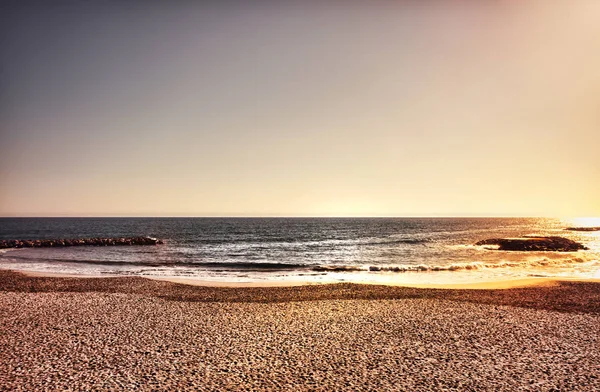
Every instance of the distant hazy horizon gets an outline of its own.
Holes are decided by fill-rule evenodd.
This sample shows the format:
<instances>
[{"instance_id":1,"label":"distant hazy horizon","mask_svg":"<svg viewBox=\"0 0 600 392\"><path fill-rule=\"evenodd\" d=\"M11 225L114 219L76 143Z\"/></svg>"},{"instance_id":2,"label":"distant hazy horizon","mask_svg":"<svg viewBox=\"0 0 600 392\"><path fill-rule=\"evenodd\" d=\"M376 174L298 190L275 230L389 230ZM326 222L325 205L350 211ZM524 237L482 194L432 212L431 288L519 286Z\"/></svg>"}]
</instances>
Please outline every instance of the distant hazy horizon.
<instances>
[{"instance_id":1,"label":"distant hazy horizon","mask_svg":"<svg viewBox=\"0 0 600 392\"><path fill-rule=\"evenodd\" d=\"M584 222L581 224L575 224L575 226L595 226L600 225L600 217L590 216L529 216L523 215L519 216L503 215L402 215L374 215L370 216L366 215L278 215L274 214L270 215L187 215L183 214L177 215L127 215L106 214L102 215L1 215L0 219L8 219L13 218L17 219L54 218L59 219L63 218L68 219L91 219L95 218L102 219L134 219L138 218L143 219L167 219L171 218L176 219L282 219L464 219L494 219L498 218L515 219L555 219L562 220L566 222Z\"/></svg>"},{"instance_id":2,"label":"distant hazy horizon","mask_svg":"<svg viewBox=\"0 0 600 392\"><path fill-rule=\"evenodd\" d=\"M0 7L0 84L0 216L343 217L549 217L600 216L600 71L600 1L586 0L574 2L400 2L355 4L303 2L237 4L226 2L177 4L97 2L34 6L4 5Z\"/></svg>"}]
</instances>

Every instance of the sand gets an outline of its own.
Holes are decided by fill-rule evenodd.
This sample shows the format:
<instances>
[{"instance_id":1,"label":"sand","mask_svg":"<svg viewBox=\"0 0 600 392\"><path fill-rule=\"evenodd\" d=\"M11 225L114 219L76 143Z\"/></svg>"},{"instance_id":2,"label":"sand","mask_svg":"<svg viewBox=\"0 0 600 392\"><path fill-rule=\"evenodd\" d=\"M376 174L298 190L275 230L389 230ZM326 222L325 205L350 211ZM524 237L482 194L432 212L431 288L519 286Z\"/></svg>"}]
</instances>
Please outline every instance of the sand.
<instances>
[{"instance_id":1,"label":"sand","mask_svg":"<svg viewBox=\"0 0 600 392\"><path fill-rule=\"evenodd\" d=\"M454 283L414 283L403 281L396 283L390 280L384 283L376 281L363 280L363 284L408 287L417 288L448 289L502 289L524 287L530 286L555 285L562 281L587 282L595 282L600 283L600 279L594 278L574 278L533 277L529 278L520 278L508 279L498 278L480 282ZM200 278L193 278L166 276L147 276L144 278L160 281L164 281L189 285L207 287L230 287L234 288L253 287L257 288L264 287L291 287L309 285L320 285L338 282L317 282L310 280L302 280L298 279L294 280L276 280L243 282L237 281L204 280ZM113 278L122 277L122 275L88 275L61 273L38 271L22 270L17 272L32 277L52 277L75 278L104 278L109 277Z\"/></svg>"},{"instance_id":2,"label":"sand","mask_svg":"<svg viewBox=\"0 0 600 392\"><path fill-rule=\"evenodd\" d=\"M347 284L287 287L202 287L138 278L86 278L30 277L14 272L0 271L0 390L396 390L600 390L600 282L552 282L508 289L429 289Z\"/></svg>"}]
</instances>

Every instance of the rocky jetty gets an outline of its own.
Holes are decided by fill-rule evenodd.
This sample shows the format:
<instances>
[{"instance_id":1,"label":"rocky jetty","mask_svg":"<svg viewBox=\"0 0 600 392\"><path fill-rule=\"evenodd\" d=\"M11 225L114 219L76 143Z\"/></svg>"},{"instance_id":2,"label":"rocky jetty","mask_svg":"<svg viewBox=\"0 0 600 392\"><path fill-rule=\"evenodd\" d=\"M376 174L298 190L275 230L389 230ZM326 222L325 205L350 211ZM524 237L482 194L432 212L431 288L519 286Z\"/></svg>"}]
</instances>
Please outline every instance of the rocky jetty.
<instances>
[{"instance_id":1,"label":"rocky jetty","mask_svg":"<svg viewBox=\"0 0 600 392\"><path fill-rule=\"evenodd\" d=\"M0 249L13 248L51 247L89 246L116 246L139 245L154 245L163 244L162 240L151 237L133 237L125 238L95 238L73 239L34 240L0 240Z\"/></svg>"},{"instance_id":2,"label":"rocky jetty","mask_svg":"<svg viewBox=\"0 0 600 392\"><path fill-rule=\"evenodd\" d=\"M600 231L600 227L569 227L564 230L572 231L591 232L596 231Z\"/></svg>"},{"instance_id":3,"label":"rocky jetty","mask_svg":"<svg viewBox=\"0 0 600 392\"><path fill-rule=\"evenodd\" d=\"M498 238L488 239L480 241L475 244L479 246L486 245L498 245L498 250L513 251L545 251L570 252L588 249L587 247L575 241L561 237L544 237L530 236L532 237L514 238Z\"/></svg>"}]
</instances>

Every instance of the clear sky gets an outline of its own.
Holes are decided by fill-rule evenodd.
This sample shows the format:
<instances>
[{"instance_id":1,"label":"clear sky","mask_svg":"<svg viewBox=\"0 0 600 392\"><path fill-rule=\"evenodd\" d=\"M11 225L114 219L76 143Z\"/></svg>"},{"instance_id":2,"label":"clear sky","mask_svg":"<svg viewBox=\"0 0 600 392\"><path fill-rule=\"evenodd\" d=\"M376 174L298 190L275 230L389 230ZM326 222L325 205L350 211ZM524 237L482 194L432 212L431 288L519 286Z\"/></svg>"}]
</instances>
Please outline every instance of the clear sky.
<instances>
[{"instance_id":1,"label":"clear sky","mask_svg":"<svg viewBox=\"0 0 600 392\"><path fill-rule=\"evenodd\" d=\"M3 7L0 14L0 216L180 215L199 216L399 216L462 215L599 216L600 210L600 0L574 1L414 2L266 2L262 3L208 2L85 2L81 5Z\"/></svg>"}]
</instances>

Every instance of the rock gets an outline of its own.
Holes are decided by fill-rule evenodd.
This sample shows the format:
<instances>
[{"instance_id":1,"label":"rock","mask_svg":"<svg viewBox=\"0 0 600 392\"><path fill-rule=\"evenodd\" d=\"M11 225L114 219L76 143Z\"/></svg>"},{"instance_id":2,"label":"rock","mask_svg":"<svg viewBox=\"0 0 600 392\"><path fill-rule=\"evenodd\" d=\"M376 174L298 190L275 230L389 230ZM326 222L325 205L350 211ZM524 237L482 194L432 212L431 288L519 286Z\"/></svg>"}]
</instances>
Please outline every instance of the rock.
<instances>
[{"instance_id":1,"label":"rock","mask_svg":"<svg viewBox=\"0 0 600 392\"><path fill-rule=\"evenodd\" d=\"M574 231L589 232L596 231L600 231L600 227L569 227L564 230Z\"/></svg>"},{"instance_id":2,"label":"rock","mask_svg":"<svg viewBox=\"0 0 600 392\"><path fill-rule=\"evenodd\" d=\"M547 251L570 252L589 249L576 241L561 237L533 237L513 238L496 238L483 240L476 243L477 246L488 245L498 245L498 250L513 251Z\"/></svg>"},{"instance_id":3,"label":"rock","mask_svg":"<svg viewBox=\"0 0 600 392\"><path fill-rule=\"evenodd\" d=\"M156 245L163 244L163 241L152 237L134 237L130 238L96 238L74 239L39 240L0 240L0 249L11 248L34 247L59 247L80 246L84 245L93 246L106 246L129 245Z\"/></svg>"}]
</instances>

